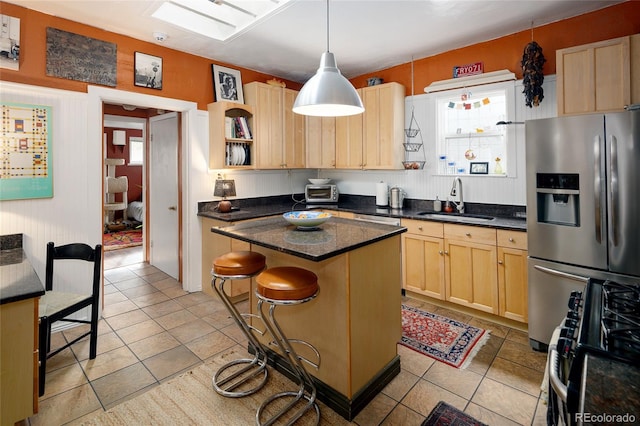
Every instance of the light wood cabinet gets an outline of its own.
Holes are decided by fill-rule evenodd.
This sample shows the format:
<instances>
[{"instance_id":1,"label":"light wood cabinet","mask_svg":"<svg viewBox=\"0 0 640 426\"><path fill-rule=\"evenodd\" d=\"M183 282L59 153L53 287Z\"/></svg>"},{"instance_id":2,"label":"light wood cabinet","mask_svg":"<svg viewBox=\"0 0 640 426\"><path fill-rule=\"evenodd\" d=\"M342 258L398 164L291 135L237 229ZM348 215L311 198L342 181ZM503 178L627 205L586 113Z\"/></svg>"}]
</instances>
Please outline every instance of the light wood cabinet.
<instances>
[{"instance_id":1,"label":"light wood cabinet","mask_svg":"<svg viewBox=\"0 0 640 426\"><path fill-rule=\"evenodd\" d=\"M12 425L17 422L31 416L38 411L38 307L39 297L4 304L0 306L0 393L1 397L0 412L1 425Z\"/></svg>"},{"instance_id":2,"label":"light wood cabinet","mask_svg":"<svg viewBox=\"0 0 640 426\"><path fill-rule=\"evenodd\" d=\"M445 272L443 228L442 223L406 219L402 219L401 224L407 228L407 232L402 234L402 252L403 288L414 292L438 299L445 299Z\"/></svg>"},{"instance_id":3,"label":"light wood cabinet","mask_svg":"<svg viewBox=\"0 0 640 426\"><path fill-rule=\"evenodd\" d=\"M405 88L401 84L393 82L364 88L358 90L366 111L361 115L336 118L336 168L353 169L402 169L404 131L404 108Z\"/></svg>"},{"instance_id":4,"label":"light wood cabinet","mask_svg":"<svg viewBox=\"0 0 640 426\"><path fill-rule=\"evenodd\" d=\"M630 36L618 38L579 46L556 50L557 92L558 115L569 115L599 112L622 111L625 105L632 103L631 94L631 51ZM640 58L634 60L640 62Z\"/></svg>"},{"instance_id":5,"label":"light wood cabinet","mask_svg":"<svg viewBox=\"0 0 640 426\"><path fill-rule=\"evenodd\" d=\"M213 260L217 257L231 251L250 251L250 244L248 243L211 232L210 229L215 226L229 226L229 222L203 217L202 222L202 291L208 294L217 296L211 285L211 272ZM239 300L247 298L250 287L250 279L243 280L232 280L225 283L225 289L227 293L232 299Z\"/></svg>"},{"instance_id":6,"label":"light wood cabinet","mask_svg":"<svg viewBox=\"0 0 640 426\"><path fill-rule=\"evenodd\" d=\"M305 117L292 112L292 108L298 92L293 90L258 82L252 82L244 86L244 96L246 104L251 105L255 112L254 121L255 159L255 167L261 169L298 168L305 168Z\"/></svg>"},{"instance_id":7,"label":"light wood cabinet","mask_svg":"<svg viewBox=\"0 0 640 426\"><path fill-rule=\"evenodd\" d=\"M448 301L524 323L528 322L527 305L528 286L527 275L527 233L521 231L507 230L407 219L403 219L401 223L408 229L402 236L403 289L434 298Z\"/></svg>"},{"instance_id":8,"label":"light wood cabinet","mask_svg":"<svg viewBox=\"0 0 640 426\"><path fill-rule=\"evenodd\" d=\"M306 168L335 168L336 164L336 117L322 117L308 116L306 119L306 135L305 139L306 147Z\"/></svg>"},{"instance_id":9,"label":"light wood cabinet","mask_svg":"<svg viewBox=\"0 0 640 426\"><path fill-rule=\"evenodd\" d=\"M486 312L498 314L497 264L496 229L459 225L444 224L444 233L446 300Z\"/></svg>"},{"instance_id":10,"label":"light wood cabinet","mask_svg":"<svg viewBox=\"0 0 640 426\"><path fill-rule=\"evenodd\" d=\"M335 158L336 168L343 169L361 169L364 167L363 146L363 116L366 112L365 113L351 116L336 117L335 122L335 135L336 139ZM358 89L357 92L361 99L363 98L363 89Z\"/></svg>"},{"instance_id":11,"label":"light wood cabinet","mask_svg":"<svg viewBox=\"0 0 640 426\"><path fill-rule=\"evenodd\" d=\"M251 106L230 102L215 102L208 105L209 119L209 168L215 169L230 168L252 168L254 164L253 154L255 153L253 139L249 138L238 138L232 137L229 133L227 119L244 118L251 132L253 132L253 110ZM234 164L231 160L230 150L236 146L241 147L246 147L248 154L246 164Z\"/></svg>"},{"instance_id":12,"label":"light wood cabinet","mask_svg":"<svg viewBox=\"0 0 640 426\"><path fill-rule=\"evenodd\" d=\"M497 230L498 254L498 285L499 307L499 315L517 321L528 323L528 310L527 243L527 236L526 232L506 230Z\"/></svg>"}]
</instances>

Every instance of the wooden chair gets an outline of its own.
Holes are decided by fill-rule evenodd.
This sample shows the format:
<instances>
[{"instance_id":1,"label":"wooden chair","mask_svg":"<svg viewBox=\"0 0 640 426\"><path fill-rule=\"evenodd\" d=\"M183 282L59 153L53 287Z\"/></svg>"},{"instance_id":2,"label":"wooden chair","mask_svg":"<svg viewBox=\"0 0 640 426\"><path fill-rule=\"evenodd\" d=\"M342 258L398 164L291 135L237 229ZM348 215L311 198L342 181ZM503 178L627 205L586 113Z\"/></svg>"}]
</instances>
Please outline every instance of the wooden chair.
<instances>
[{"instance_id":1,"label":"wooden chair","mask_svg":"<svg viewBox=\"0 0 640 426\"><path fill-rule=\"evenodd\" d=\"M90 359L96 358L98 329L100 284L101 272L102 245L97 245L93 248L87 244L75 243L55 247L53 242L48 242L47 247L45 285L45 295L40 298L39 307L39 362L39 396L44 395L46 366L47 359L53 356L87 336L90 336ZM81 294L57 291L53 289L54 273L54 261L75 261L93 262L93 273L92 282L86 284L86 293ZM90 324L89 330L63 346L51 351L50 345L52 324L59 321ZM74 313L88 306L92 307L90 320L67 318Z\"/></svg>"}]
</instances>

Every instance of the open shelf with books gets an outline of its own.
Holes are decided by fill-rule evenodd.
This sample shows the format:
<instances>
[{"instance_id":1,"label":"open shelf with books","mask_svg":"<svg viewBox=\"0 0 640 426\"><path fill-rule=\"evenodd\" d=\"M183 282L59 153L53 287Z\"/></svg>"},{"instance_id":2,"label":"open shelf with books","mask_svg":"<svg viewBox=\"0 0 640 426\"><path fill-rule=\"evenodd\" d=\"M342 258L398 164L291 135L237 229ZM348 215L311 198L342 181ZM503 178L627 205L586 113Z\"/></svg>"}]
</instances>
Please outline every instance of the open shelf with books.
<instances>
[{"instance_id":1,"label":"open shelf with books","mask_svg":"<svg viewBox=\"0 0 640 426\"><path fill-rule=\"evenodd\" d=\"M223 101L208 104L209 118L209 168L213 169L230 168L254 168L253 123L253 108L249 105Z\"/></svg>"}]
</instances>

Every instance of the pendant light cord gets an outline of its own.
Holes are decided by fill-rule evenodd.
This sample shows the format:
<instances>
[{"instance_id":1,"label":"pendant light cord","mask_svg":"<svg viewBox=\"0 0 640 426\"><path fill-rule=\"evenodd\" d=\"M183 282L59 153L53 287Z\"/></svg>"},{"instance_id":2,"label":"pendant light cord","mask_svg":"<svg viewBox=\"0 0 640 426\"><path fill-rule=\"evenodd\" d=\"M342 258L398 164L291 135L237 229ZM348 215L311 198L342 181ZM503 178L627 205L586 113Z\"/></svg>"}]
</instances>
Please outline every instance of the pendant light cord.
<instances>
[{"instance_id":1,"label":"pendant light cord","mask_svg":"<svg viewBox=\"0 0 640 426\"><path fill-rule=\"evenodd\" d=\"M326 34L327 40L327 52L331 51L329 49L329 0L326 1L327 17L327 24L326 22L327 28Z\"/></svg>"}]
</instances>

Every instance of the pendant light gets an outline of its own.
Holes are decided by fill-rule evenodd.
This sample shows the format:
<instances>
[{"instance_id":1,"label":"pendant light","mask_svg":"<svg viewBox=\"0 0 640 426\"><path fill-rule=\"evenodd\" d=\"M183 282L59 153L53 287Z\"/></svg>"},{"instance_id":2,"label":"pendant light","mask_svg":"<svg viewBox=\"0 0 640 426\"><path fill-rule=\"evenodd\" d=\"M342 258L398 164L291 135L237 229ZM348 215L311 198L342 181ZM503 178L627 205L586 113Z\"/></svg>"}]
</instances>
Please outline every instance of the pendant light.
<instances>
[{"instance_id":1,"label":"pendant light","mask_svg":"<svg viewBox=\"0 0 640 426\"><path fill-rule=\"evenodd\" d=\"M364 112L363 104L355 88L339 71L334 55L329 50L329 0L327 0L327 51L322 54L319 67L315 75L307 81L298 94L293 107L293 112L298 114L312 116L325 116L330 117L356 115Z\"/></svg>"}]
</instances>

